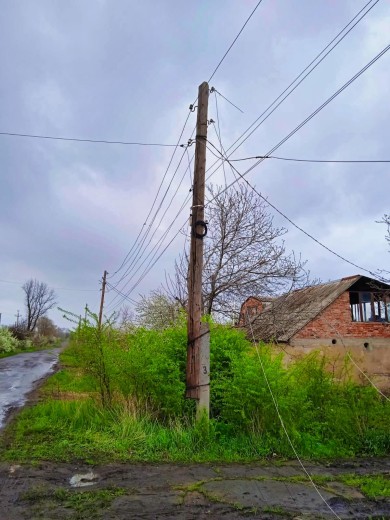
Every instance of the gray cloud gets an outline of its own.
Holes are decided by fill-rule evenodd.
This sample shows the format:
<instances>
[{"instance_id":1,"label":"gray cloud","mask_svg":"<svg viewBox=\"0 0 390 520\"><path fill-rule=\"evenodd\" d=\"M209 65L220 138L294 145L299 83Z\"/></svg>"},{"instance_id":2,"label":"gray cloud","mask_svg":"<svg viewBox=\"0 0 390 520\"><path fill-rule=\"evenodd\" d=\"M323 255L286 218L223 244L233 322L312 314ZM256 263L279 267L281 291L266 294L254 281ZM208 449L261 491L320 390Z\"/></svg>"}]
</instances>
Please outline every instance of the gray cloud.
<instances>
[{"instance_id":1,"label":"gray cloud","mask_svg":"<svg viewBox=\"0 0 390 520\"><path fill-rule=\"evenodd\" d=\"M144 1L57 2L38 0L32 3L8 3L3 8L0 29L2 80L0 87L1 131L95 138L171 143L176 142L190 103L196 98L198 84L207 79L255 4L254 0L217 2ZM103 270L115 271L143 225L173 150L167 149L32 140L0 136L1 171L0 218L1 279L19 282L34 276L57 287L61 305L79 313L87 301L96 309L99 292L80 292L75 289L98 289L98 280ZM244 110L243 115L219 98L219 107L222 137L227 148L357 12L365 2L273 2L265 0L210 83ZM325 165L286 163L268 160L247 176L258 189L298 224L348 258L370 269L389 265L383 227L374 222L385 212L389 212L387 192L390 186L388 165ZM314 158L388 158L388 108L389 53L280 149L277 155ZM382 1L371 13L236 153L235 158L265 153L386 45L388 37L389 5ZM356 273L356 269L329 255L275 214L275 222L288 228L287 246L307 258L313 275L326 279ZM171 197L184 171L185 157L162 208L168 210L150 246L154 245L172 221L189 190L189 174L172 203ZM133 295L156 288L182 248L185 237L179 237ZM23 303L20 285L0 283L0 311L9 323ZM171 238L187 219L190 204L169 231ZM196 120L194 113L181 141L189 139ZM210 97L210 117L216 119L215 100ZM225 182L221 169L212 178L212 182ZM62 324L61 315L55 310L51 315ZM173 162L172 173L182 152L181 148ZM236 163L241 172L251 163ZM172 172L165 179L163 194L171 179ZM210 139L217 144L216 136L210 127Z\"/></svg>"}]
</instances>

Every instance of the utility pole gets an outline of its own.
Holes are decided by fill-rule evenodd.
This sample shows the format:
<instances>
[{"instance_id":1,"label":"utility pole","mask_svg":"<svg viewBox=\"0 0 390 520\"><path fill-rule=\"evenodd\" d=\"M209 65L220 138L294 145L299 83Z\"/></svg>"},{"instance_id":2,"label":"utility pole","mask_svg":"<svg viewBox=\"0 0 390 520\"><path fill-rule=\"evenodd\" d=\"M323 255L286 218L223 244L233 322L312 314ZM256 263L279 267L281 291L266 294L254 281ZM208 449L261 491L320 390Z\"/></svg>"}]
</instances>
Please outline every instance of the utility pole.
<instances>
[{"instance_id":1,"label":"utility pole","mask_svg":"<svg viewBox=\"0 0 390 520\"><path fill-rule=\"evenodd\" d=\"M18 328L19 324L20 313L18 309L16 316L15 314L16 320L16 328Z\"/></svg>"},{"instance_id":2,"label":"utility pole","mask_svg":"<svg viewBox=\"0 0 390 520\"><path fill-rule=\"evenodd\" d=\"M98 324L100 330L102 323L104 300L105 295L106 281L107 271L105 269L103 276L102 283L100 308L99 315L99 320Z\"/></svg>"},{"instance_id":3,"label":"utility pole","mask_svg":"<svg viewBox=\"0 0 390 520\"><path fill-rule=\"evenodd\" d=\"M202 324L201 319L203 311L202 296L203 243L203 239L207 233L207 225L204 218L205 184L208 103L209 89L207 82L203 82L199 87L197 119L193 193L191 223L191 239L189 263L188 290L188 321L187 325L188 337L186 383L186 397L197 400L197 418L206 413L209 417L209 329L208 324Z\"/></svg>"}]
</instances>

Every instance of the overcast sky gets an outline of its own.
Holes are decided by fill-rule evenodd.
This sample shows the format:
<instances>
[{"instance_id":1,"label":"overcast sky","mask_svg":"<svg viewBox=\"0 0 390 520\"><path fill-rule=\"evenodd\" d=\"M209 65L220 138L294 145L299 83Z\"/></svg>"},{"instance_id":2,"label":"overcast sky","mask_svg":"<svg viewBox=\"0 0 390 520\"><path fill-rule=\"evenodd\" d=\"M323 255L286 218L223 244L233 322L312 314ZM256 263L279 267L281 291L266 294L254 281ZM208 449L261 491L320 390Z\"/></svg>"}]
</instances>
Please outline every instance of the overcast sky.
<instances>
[{"instance_id":1,"label":"overcast sky","mask_svg":"<svg viewBox=\"0 0 390 520\"><path fill-rule=\"evenodd\" d=\"M176 0L66 0L3 1L0 22L0 132L154 143L176 143L200 83L207 80L255 6L258 0L199 0L193 3ZM80 314L86 302L96 311L99 303L99 281L105 268L112 274L118 269L144 223L174 149L56 141L0 136L0 309L3 323L12 323L17 310L23 311L22 282L33 277L55 288L60 306ZM243 114L218 96L221 136L227 149L352 18L368 2L359 0L264 0L209 84L242 109ZM258 190L302 228L342 255L369 270L388 269L390 257L384 237L385 227L374 222L390 211L390 173L388 164L314 164L267 160L247 175ZM389 102L390 56L388 52L274 154L286 157L325 159L389 159ZM265 154L386 46L390 39L390 1L381 0L341 43L231 158ZM178 218L172 223L190 188L187 153L172 179L184 149L178 148L156 206L171 181L171 186L151 231L157 230L141 261L167 229L167 244L189 216L189 202ZM287 227L286 246L307 260L312 276L327 280L355 274L360 270L331 255L275 213L275 224ZM130 296L135 297L157 287L184 246L185 236L179 236ZM197 118L193 112L180 142L188 142ZM210 96L209 117L216 120L215 94ZM66 325L58 310L49 313L58 325ZM225 184L221 169L211 178L213 183ZM143 272L143 266L125 288L129 289ZM213 127L209 126L209 140L218 143ZM243 172L251 163L236 163ZM107 304L113 300L113 293L108 293ZM177 195L171 200L183 176ZM227 167L228 182L233 178ZM210 155L208 165L216 159Z\"/></svg>"}]
</instances>

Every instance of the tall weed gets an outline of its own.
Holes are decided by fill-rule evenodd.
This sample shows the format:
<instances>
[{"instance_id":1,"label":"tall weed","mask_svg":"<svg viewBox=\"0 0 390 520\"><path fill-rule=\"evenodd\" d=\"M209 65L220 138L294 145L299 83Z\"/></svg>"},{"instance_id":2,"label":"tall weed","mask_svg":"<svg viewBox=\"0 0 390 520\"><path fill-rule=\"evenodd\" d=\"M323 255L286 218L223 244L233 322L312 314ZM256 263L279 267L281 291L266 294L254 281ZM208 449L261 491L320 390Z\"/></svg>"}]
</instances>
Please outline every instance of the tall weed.
<instances>
[{"instance_id":1,"label":"tall weed","mask_svg":"<svg viewBox=\"0 0 390 520\"><path fill-rule=\"evenodd\" d=\"M157 441L144 438L144 433L153 424L158 425L160 447L177 450L175 437L180 445L185 437L194 446L208 446L212 452L217 445L236 444L247 453L292 455L292 451L280 421L280 416L292 441L302 456L312 457L345 456L359 454L382 454L390 451L390 406L372 387L358 386L349 379L347 363L341 375L327 370L328 360L317 351L285 367L282 355L269 345L260 345L257 350L248 342L240 331L224 326L211 323L211 423L206 426L194 425L194 402L184 399L187 335L184 323L161 331L138 328L124 334L108 324L99 330L93 325L84 321L74 335L67 356L94 378L100 391L105 420L111 415L115 435L123 439L132 436L147 444L146 450L158 450L149 443Z\"/></svg>"}]
</instances>

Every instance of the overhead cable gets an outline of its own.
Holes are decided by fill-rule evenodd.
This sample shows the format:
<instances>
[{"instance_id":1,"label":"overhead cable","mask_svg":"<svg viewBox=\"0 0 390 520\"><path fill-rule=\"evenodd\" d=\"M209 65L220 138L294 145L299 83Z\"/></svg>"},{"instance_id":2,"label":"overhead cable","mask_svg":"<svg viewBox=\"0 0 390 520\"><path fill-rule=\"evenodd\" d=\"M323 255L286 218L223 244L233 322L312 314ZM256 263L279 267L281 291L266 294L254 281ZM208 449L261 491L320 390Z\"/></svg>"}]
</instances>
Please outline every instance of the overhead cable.
<instances>
[{"instance_id":1,"label":"overhead cable","mask_svg":"<svg viewBox=\"0 0 390 520\"><path fill-rule=\"evenodd\" d=\"M247 312L247 318L249 322L251 333L256 350L259 361L266 384L271 396L279 421L285 434L289 444L293 452L303 471L318 494L327 507L335 517L339 520L341 520L340 516L333 509L321 492L318 487L315 483L312 477L304 465L299 456L288 432L283 419L280 412L279 406L273 391L266 371L264 365L262 358L260 354L258 344L255 338L251 322L249 318L249 314Z\"/></svg>"},{"instance_id":2,"label":"overhead cable","mask_svg":"<svg viewBox=\"0 0 390 520\"><path fill-rule=\"evenodd\" d=\"M148 213L143 226L141 228L137 236L135 241L122 262L110 278L114 276L122 269L126 262L129 257L136 247L141 236L143 232L143 228L145 227L146 223L152 212L156 203L159 194L165 179L167 175L179 145L191 114L191 111L189 111L186 118L178 139L172 154L170 158L169 162L159 186L151 207Z\"/></svg>"},{"instance_id":3,"label":"overhead cable","mask_svg":"<svg viewBox=\"0 0 390 520\"><path fill-rule=\"evenodd\" d=\"M104 144L129 145L138 146L161 147L176 147L176 144L149 143L145 142L119 141L98 139L82 138L76 138L59 136L39 135L35 134L17 133L7 132L1 131L0 135L7 136L19 137L39 139L54 140L65 141L82 142Z\"/></svg>"},{"instance_id":4,"label":"overhead cable","mask_svg":"<svg viewBox=\"0 0 390 520\"><path fill-rule=\"evenodd\" d=\"M358 163L390 163L390 159L379 160L377 159L370 160L360 159L351 160L347 159L343 160L312 159L296 158L291 158L269 155L264 156L258 155L260 156L253 156L244 158L236 159L228 159L232 162L237 162L249 160L260 159L273 159L285 161L299 162L316 163Z\"/></svg>"},{"instance_id":5,"label":"overhead cable","mask_svg":"<svg viewBox=\"0 0 390 520\"><path fill-rule=\"evenodd\" d=\"M370 0L343 28L316 56L295 78L279 95L257 118L229 147L226 151L231 153L227 156L230 157L270 116L320 64L345 38L375 6L380 0ZM208 168L207 171L214 167L216 162ZM231 152L230 150L240 141L241 141ZM213 173L211 173L208 178L210 178ZM246 135L245 139L242 138Z\"/></svg>"},{"instance_id":6,"label":"overhead cable","mask_svg":"<svg viewBox=\"0 0 390 520\"><path fill-rule=\"evenodd\" d=\"M214 76L224 60L236 42L248 23L262 2L262 0L259 0L259 1L256 5L243 25L231 44L219 62L217 66L216 66L209 79L208 82L212 81L211 80Z\"/></svg>"},{"instance_id":7,"label":"overhead cable","mask_svg":"<svg viewBox=\"0 0 390 520\"><path fill-rule=\"evenodd\" d=\"M369 273L370 275L380 279L383 281L387 281L378 274L380 270L376 273L351 261L324 244L320 240L316 238L297 224L283 212L279 209L273 204L269 201L268 197L263 196L245 177L246 173L242 174L232 164L232 166L238 175L266 204L272 208L293 226L319 245L338 258L362 271ZM220 196L227 188L225 188L212 199L207 205L214 200ZM230 184L228 188L234 184L238 181L235 181ZM218 152L218 148L212 145ZM224 159L228 162L230 162L229 159Z\"/></svg>"},{"instance_id":8,"label":"overhead cable","mask_svg":"<svg viewBox=\"0 0 390 520\"><path fill-rule=\"evenodd\" d=\"M95 292L100 290L98 289L84 289L76 288L56 287L51 287L50 285L50 289L61 291L62 290L79 292L77 291L84 292ZM0 279L0 283L4 283L22 286L25 282L20 282L5 280Z\"/></svg>"},{"instance_id":9,"label":"overhead cable","mask_svg":"<svg viewBox=\"0 0 390 520\"><path fill-rule=\"evenodd\" d=\"M305 125L333 100L357 79L377 61L390 49L390 44L389 44L358 72L315 110L286 136L260 159L240 176L244 177L255 168L294 135ZM233 181L218 195L220 195L230 187L237 181ZM219 151L215 146L215 150ZM228 161L228 158L224 159Z\"/></svg>"}]
</instances>

